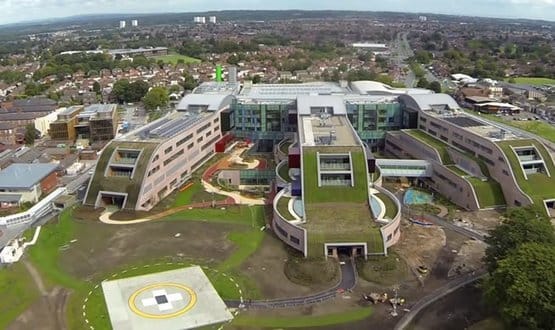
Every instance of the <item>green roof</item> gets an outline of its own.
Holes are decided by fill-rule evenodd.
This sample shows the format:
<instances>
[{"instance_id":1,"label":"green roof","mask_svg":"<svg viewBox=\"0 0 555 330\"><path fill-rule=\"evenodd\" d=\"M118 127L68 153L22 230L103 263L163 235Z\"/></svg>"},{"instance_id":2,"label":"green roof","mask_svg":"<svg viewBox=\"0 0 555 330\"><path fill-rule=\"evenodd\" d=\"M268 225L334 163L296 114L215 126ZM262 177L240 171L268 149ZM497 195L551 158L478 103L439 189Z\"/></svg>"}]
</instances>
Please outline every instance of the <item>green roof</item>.
<instances>
[{"instance_id":1,"label":"green roof","mask_svg":"<svg viewBox=\"0 0 555 330\"><path fill-rule=\"evenodd\" d=\"M499 183L489 176L489 171L486 164L479 158L465 151L457 149L458 152L471 159L478 164L483 174L488 178L485 182L464 171L455 165L450 156L448 150L451 147L446 143L420 130L405 130L408 134L432 147L438 151L442 162L449 170L461 177L467 179L474 189L479 203L479 208L486 208L496 206L504 205L506 204L503 192Z\"/></svg>"},{"instance_id":2,"label":"green roof","mask_svg":"<svg viewBox=\"0 0 555 330\"><path fill-rule=\"evenodd\" d=\"M366 160L362 147L303 147L303 198L305 206L306 223L302 225L307 231L309 256L315 256L322 255L325 243L366 242L368 246L368 253L383 253L383 241L380 230L373 219L368 201L368 180ZM318 187L318 166L317 152L324 153L351 153L353 172L354 187Z\"/></svg>"},{"instance_id":3,"label":"green roof","mask_svg":"<svg viewBox=\"0 0 555 330\"><path fill-rule=\"evenodd\" d=\"M90 186L85 200L85 204L94 205L96 201L99 191L107 191L127 193L127 201L125 207L127 209L135 209L137 203L143 180L147 169L150 164L150 159L153 153L160 144L153 142L136 142L114 141L107 145L97 162L94 175L91 179ZM136 164L132 180L127 177L110 177L108 178L104 176L105 170L109 163L113 153L118 148L125 148L142 150L141 154Z\"/></svg>"},{"instance_id":4,"label":"green roof","mask_svg":"<svg viewBox=\"0 0 555 330\"><path fill-rule=\"evenodd\" d=\"M425 132L420 130L415 129L413 130L405 130L406 133L437 150L441 159L441 162L446 165L453 164L453 162L448 152L449 145L446 143L436 138Z\"/></svg>"},{"instance_id":5,"label":"green roof","mask_svg":"<svg viewBox=\"0 0 555 330\"><path fill-rule=\"evenodd\" d=\"M278 201L277 206L277 210L282 217L289 221L293 221L297 219L290 213L288 206L291 199L291 197L282 196Z\"/></svg>"},{"instance_id":6,"label":"green roof","mask_svg":"<svg viewBox=\"0 0 555 330\"><path fill-rule=\"evenodd\" d=\"M496 142L497 144L502 150L507 157L516 179L521 189L529 196L530 196L535 204L542 204L544 199L551 199L555 198L555 166L549 153L544 146L539 141L532 139L526 139L522 140L513 140ZM528 147L533 145L542 157L551 176L542 173L530 174L526 178L517 156L512 148L519 147Z\"/></svg>"}]
</instances>

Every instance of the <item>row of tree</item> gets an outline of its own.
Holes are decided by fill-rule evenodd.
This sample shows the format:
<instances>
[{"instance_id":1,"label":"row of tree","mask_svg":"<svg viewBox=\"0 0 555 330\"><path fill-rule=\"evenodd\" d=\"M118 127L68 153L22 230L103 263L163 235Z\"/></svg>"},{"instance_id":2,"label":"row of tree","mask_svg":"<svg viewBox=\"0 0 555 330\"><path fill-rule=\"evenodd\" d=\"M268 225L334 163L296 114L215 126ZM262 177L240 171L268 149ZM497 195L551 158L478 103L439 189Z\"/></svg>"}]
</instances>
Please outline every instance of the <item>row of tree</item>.
<instances>
[{"instance_id":1,"label":"row of tree","mask_svg":"<svg viewBox=\"0 0 555 330\"><path fill-rule=\"evenodd\" d=\"M513 209L507 212L506 217L502 224L492 231L486 241L489 245L486 251L485 260L489 275L483 285L486 301L493 306L509 329L555 329L555 234L554 229L549 219L544 216L545 210L531 207Z\"/></svg>"},{"instance_id":2,"label":"row of tree","mask_svg":"<svg viewBox=\"0 0 555 330\"><path fill-rule=\"evenodd\" d=\"M142 101L147 110L154 110L158 108L166 107L169 101L169 93L167 89L163 87L155 87L151 88L147 82L140 80L131 83L126 79L116 81L112 90L112 96L117 102L122 103L137 102Z\"/></svg>"}]
</instances>

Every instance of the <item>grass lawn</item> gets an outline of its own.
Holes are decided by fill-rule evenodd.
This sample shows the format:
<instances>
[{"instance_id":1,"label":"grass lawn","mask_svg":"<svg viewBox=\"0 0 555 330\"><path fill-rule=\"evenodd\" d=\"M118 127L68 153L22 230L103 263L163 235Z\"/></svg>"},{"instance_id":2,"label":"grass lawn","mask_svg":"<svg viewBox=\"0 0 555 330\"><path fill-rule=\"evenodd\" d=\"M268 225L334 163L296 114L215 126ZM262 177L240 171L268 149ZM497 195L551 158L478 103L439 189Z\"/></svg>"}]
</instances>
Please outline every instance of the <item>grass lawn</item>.
<instances>
[{"instance_id":1,"label":"grass lawn","mask_svg":"<svg viewBox=\"0 0 555 330\"><path fill-rule=\"evenodd\" d=\"M218 201L225 200L228 196L217 194L212 194L205 191L202 185L199 181L195 181L192 186L183 191L177 191L175 199L174 206L180 206L200 202L212 201L212 199Z\"/></svg>"},{"instance_id":2,"label":"grass lawn","mask_svg":"<svg viewBox=\"0 0 555 330\"><path fill-rule=\"evenodd\" d=\"M379 193L375 195L381 200L382 200L386 208L385 215L387 218L392 219L397 215L398 210L396 205L394 201L385 194L381 193Z\"/></svg>"},{"instance_id":3,"label":"grass lawn","mask_svg":"<svg viewBox=\"0 0 555 330\"><path fill-rule=\"evenodd\" d=\"M173 65L177 64L178 60L183 60L185 64L194 64L199 63L202 61L199 59L195 58L184 55L176 54L170 54L166 55L156 56L153 57L156 61L161 60L165 62L166 63L175 64Z\"/></svg>"},{"instance_id":4,"label":"grass lawn","mask_svg":"<svg viewBox=\"0 0 555 330\"><path fill-rule=\"evenodd\" d=\"M163 219L164 220L181 220L204 221L235 224L248 224L254 227L258 228L264 224L260 222L259 214L263 214L264 210L262 206L254 206L250 207L245 205L239 206L232 206L221 208L203 208L205 209L196 208L175 213ZM251 212L255 213L255 218L251 217Z\"/></svg>"},{"instance_id":5,"label":"grass lawn","mask_svg":"<svg viewBox=\"0 0 555 330\"><path fill-rule=\"evenodd\" d=\"M381 286L391 286L403 282L410 273L408 266L402 258L395 252L390 250L387 256L369 256L367 260L363 258L357 258L356 263L358 272L360 277L369 282L375 283Z\"/></svg>"},{"instance_id":6,"label":"grass lawn","mask_svg":"<svg viewBox=\"0 0 555 330\"><path fill-rule=\"evenodd\" d=\"M29 256L43 277L46 283L52 285L59 285L72 290L67 309L67 320L69 329L81 329L84 323L81 306L88 292L94 289L94 285L110 274L87 281L73 277L64 271L59 265L60 253L60 247L68 244L75 236L76 230L80 223L73 221L71 210L66 210L60 216L58 220L43 227L37 244L28 250ZM248 256L255 252L261 243L265 233L259 229L264 223L264 207L235 207L225 211L218 209L196 210L191 214L187 214L178 220L193 220L206 219L206 221L217 221L239 225L237 230L229 233L228 239L237 247L230 257L220 264L211 266L232 276L242 288L244 293L255 298L261 295L253 282L239 274L236 270ZM25 293L23 285L34 285L28 275L13 272L9 278L3 278L5 272L0 272L0 285L4 283L10 283L10 288L2 289L2 294L6 301L12 301L16 299L24 299L28 305L34 300L33 293ZM234 284L230 283L226 278L207 273L207 274L221 295L228 298L238 298L237 291ZM91 316L90 321L103 323L108 322L102 295L98 293L98 303L89 303L87 311ZM139 267L136 274L128 272L125 276L138 275L182 267L177 265L161 265L159 270L155 267ZM9 322L26 307L18 303L19 309L12 314L2 312L5 322ZM151 259L144 264L153 264ZM17 280L14 284L10 279ZM127 265L128 269L134 265Z\"/></svg>"},{"instance_id":7,"label":"grass lawn","mask_svg":"<svg viewBox=\"0 0 555 330\"><path fill-rule=\"evenodd\" d=\"M520 84L526 84L534 86L549 85L555 85L555 79L539 77L514 77L515 83Z\"/></svg>"},{"instance_id":8,"label":"grass lawn","mask_svg":"<svg viewBox=\"0 0 555 330\"><path fill-rule=\"evenodd\" d=\"M362 307L342 313L337 313L325 315L296 316L280 317L274 317L268 316L240 314L233 320L232 325L256 329L265 328L305 328L312 327L327 326L358 321L365 319L371 316L373 311L372 307Z\"/></svg>"},{"instance_id":9,"label":"grass lawn","mask_svg":"<svg viewBox=\"0 0 555 330\"><path fill-rule=\"evenodd\" d=\"M5 268L0 269L0 291L3 298L0 301L0 329L6 329L8 325L32 304L36 300L39 298L40 294L31 277L22 262L12 264Z\"/></svg>"},{"instance_id":10,"label":"grass lawn","mask_svg":"<svg viewBox=\"0 0 555 330\"><path fill-rule=\"evenodd\" d=\"M540 143L535 140L529 139L524 140L514 140L497 142L497 145L501 148L508 159L514 174L519 185L526 194L531 197L535 204L542 205L542 200L555 198L555 166L547 150ZM534 145L541 155L544 160L551 175L551 177L540 173L528 175L528 179L525 178L524 173L517 157L511 147L527 146L531 146Z\"/></svg>"},{"instance_id":11,"label":"grass lawn","mask_svg":"<svg viewBox=\"0 0 555 330\"><path fill-rule=\"evenodd\" d=\"M437 150L441 159L441 160L444 165L453 164L453 162L447 150L448 144L420 130L405 130L408 134L426 144Z\"/></svg>"}]
</instances>

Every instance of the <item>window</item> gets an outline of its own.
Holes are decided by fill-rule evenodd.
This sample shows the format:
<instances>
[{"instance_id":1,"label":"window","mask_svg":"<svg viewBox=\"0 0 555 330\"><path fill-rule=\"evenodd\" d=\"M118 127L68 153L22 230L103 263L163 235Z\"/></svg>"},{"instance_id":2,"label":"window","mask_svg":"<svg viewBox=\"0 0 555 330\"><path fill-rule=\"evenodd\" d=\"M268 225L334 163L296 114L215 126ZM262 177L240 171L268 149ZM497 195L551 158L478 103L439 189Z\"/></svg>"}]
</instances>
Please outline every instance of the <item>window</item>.
<instances>
[{"instance_id":1,"label":"window","mask_svg":"<svg viewBox=\"0 0 555 330\"><path fill-rule=\"evenodd\" d=\"M169 153L173 150L173 146L171 146L169 147L164 150L164 154L168 154Z\"/></svg>"},{"instance_id":2,"label":"window","mask_svg":"<svg viewBox=\"0 0 555 330\"><path fill-rule=\"evenodd\" d=\"M202 136L197 139L197 143L198 143L202 142L204 138Z\"/></svg>"},{"instance_id":3,"label":"window","mask_svg":"<svg viewBox=\"0 0 555 330\"><path fill-rule=\"evenodd\" d=\"M215 118L213 121L214 124L218 123L220 119L219 118Z\"/></svg>"},{"instance_id":4,"label":"window","mask_svg":"<svg viewBox=\"0 0 555 330\"><path fill-rule=\"evenodd\" d=\"M176 143L176 147L178 147L185 143L191 139L192 139L193 135L192 133L190 134L184 138L180 140Z\"/></svg>"},{"instance_id":5,"label":"window","mask_svg":"<svg viewBox=\"0 0 555 330\"><path fill-rule=\"evenodd\" d=\"M194 142L192 143L190 143L187 147L188 150L192 149L194 146Z\"/></svg>"},{"instance_id":6,"label":"window","mask_svg":"<svg viewBox=\"0 0 555 330\"><path fill-rule=\"evenodd\" d=\"M211 125L211 123L208 123L204 125L198 129L197 129L196 133L198 134L203 131L210 127Z\"/></svg>"},{"instance_id":7,"label":"window","mask_svg":"<svg viewBox=\"0 0 555 330\"><path fill-rule=\"evenodd\" d=\"M300 240L296 237L292 236L290 236L290 241L294 243L295 244L300 244Z\"/></svg>"},{"instance_id":8,"label":"window","mask_svg":"<svg viewBox=\"0 0 555 330\"><path fill-rule=\"evenodd\" d=\"M164 166L166 166L172 162L180 156L184 154L184 149L181 149L181 150L172 155L171 157L167 159L163 162Z\"/></svg>"}]
</instances>

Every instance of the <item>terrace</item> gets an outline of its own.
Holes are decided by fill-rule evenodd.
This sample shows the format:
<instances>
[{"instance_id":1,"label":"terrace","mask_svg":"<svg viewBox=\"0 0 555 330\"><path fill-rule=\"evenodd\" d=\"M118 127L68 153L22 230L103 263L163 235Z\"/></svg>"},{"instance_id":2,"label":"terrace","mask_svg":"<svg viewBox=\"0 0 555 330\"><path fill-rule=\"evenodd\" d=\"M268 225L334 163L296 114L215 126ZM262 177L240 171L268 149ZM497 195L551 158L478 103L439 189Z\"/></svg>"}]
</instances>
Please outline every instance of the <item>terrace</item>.
<instances>
[{"instance_id":1,"label":"terrace","mask_svg":"<svg viewBox=\"0 0 555 330\"><path fill-rule=\"evenodd\" d=\"M292 182L292 179L290 175L289 174L289 169L287 161L284 161L277 165L277 173L279 177L280 178L284 181L289 183Z\"/></svg>"}]
</instances>

